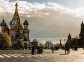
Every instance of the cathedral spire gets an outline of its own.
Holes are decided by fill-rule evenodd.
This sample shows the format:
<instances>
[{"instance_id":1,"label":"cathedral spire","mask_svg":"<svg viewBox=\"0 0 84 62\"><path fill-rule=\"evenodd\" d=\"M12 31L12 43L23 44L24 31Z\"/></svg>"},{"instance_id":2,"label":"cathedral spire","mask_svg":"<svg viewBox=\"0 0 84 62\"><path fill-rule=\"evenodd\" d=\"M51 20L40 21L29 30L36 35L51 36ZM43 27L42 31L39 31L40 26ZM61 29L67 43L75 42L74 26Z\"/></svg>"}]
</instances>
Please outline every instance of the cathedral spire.
<instances>
[{"instance_id":1,"label":"cathedral spire","mask_svg":"<svg viewBox=\"0 0 84 62\"><path fill-rule=\"evenodd\" d=\"M16 3L15 5L17 10L18 4Z\"/></svg>"},{"instance_id":2,"label":"cathedral spire","mask_svg":"<svg viewBox=\"0 0 84 62\"><path fill-rule=\"evenodd\" d=\"M16 2L15 7L15 12L13 18L14 19L19 19L18 8L18 4Z\"/></svg>"},{"instance_id":3,"label":"cathedral spire","mask_svg":"<svg viewBox=\"0 0 84 62\"><path fill-rule=\"evenodd\" d=\"M15 7L15 12L13 17L13 21L14 19L16 21L16 25L19 25L20 23L20 18L18 12L18 4L16 2Z\"/></svg>"}]
</instances>

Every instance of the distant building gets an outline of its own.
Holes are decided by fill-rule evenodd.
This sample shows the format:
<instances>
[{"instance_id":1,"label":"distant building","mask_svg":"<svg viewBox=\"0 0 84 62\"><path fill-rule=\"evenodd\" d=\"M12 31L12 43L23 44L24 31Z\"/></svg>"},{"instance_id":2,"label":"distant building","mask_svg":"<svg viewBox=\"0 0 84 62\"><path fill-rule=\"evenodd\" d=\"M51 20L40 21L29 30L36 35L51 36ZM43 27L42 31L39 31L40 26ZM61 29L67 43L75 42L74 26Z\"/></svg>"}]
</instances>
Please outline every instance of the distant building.
<instances>
[{"instance_id":1,"label":"distant building","mask_svg":"<svg viewBox=\"0 0 84 62\"><path fill-rule=\"evenodd\" d=\"M16 2L15 7L15 12L12 19L9 24L10 24L10 30L8 27L3 17L3 21L1 22L2 32L5 32L9 34L10 36L11 34L11 37L12 41L11 39L13 47L19 47L20 42L23 46L24 46L26 42L29 46L30 41L29 38L29 31L28 26L29 24L27 20L25 19L24 23L23 21L23 27L22 24L20 22L20 17L18 11L18 4Z\"/></svg>"},{"instance_id":2,"label":"distant building","mask_svg":"<svg viewBox=\"0 0 84 62\"><path fill-rule=\"evenodd\" d=\"M62 42L60 38L60 42L59 46L62 46Z\"/></svg>"}]
</instances>

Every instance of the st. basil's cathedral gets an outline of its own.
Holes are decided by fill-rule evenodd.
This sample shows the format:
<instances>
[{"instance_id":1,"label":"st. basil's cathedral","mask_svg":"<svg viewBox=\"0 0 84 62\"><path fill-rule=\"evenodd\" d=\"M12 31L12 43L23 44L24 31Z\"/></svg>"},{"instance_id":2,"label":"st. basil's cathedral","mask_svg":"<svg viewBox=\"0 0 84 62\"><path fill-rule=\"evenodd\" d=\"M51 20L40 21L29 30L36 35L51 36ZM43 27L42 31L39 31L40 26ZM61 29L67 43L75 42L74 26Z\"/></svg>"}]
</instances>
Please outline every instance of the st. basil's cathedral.
<instances>
[{"instance_id":1,"label":"st. basil's cathedral","mask_svg":"<svg viewBox=\"0 0 84 62\"><path fill-rule=\"evenodd\" d=\"M3 18L3 20L0 25L1 25L2 31L3 32L7 33L7 34L11 35L12 46L16 48L22 45L24 45L28 46L30 42L29 37L29 31L28 26L29 24L27 20L25 19L24 23L23 21L23 27L20 21L20 17L18 11L18 4L16 2L15 7L15 12L12 19L9 23L10 25L10 29L7 25L7 24Z\"/></svg>"}]
</instances>

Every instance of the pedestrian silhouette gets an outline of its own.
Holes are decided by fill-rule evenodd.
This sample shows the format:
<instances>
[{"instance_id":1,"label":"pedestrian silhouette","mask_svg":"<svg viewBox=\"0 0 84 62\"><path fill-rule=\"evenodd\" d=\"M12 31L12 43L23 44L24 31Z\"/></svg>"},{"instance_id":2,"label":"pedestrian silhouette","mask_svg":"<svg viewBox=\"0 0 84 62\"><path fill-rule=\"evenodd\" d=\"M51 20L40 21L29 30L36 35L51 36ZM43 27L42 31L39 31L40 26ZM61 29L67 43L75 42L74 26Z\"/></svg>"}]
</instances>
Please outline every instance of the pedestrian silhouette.
<instances>
[{"instance_id":1,"label":"pedestrian silhouette","mask_svg":"<svg viewBox=\"0 0 84 62\"><path fill-rule=\"evenodd\" d=\"M51 47L52 53L54 53L54 48L55 50L54 46Z\"/></svg>"},{"instance_id":2,"label":"pedestrian silhouette","mask_svg":"<svg viewBox=\"0 0 84 62\"><path fill-rule=\"evenodd\" d=\"M66 45L65 48L65 54L70 54L70 50L69 46Z\"/></svg>"},{"instance_id":3,"label":"pedestrian silhouette","mask_svg":"<svg viewBox=\"0 0 84 62\"><path fill-rule=\"evenodd\" d=\"M35 49L35 47L33 45L31 51L32 55L34 55Z\"/></svg>"}]
</instances>

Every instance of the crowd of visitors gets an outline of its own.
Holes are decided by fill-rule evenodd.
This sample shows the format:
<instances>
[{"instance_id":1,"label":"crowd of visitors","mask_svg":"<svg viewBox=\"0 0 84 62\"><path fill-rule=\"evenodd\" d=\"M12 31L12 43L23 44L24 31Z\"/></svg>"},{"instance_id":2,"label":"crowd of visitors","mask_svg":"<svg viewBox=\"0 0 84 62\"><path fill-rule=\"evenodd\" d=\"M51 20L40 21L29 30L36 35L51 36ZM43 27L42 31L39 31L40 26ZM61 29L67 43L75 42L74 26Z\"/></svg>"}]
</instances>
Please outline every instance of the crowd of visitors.
<instances>
[{"instance_id":1,"label":"crowd of visitors","mask_svg":"<svg viewBox=\"0 0 84 62\"><path fill-rule=\"evenodd\" d=\"M35 46L32 46L31 51L32 55L37 54L42 54L43 52L43 47L39 46L33 47Z\"/></svg>"}]
</instances>

